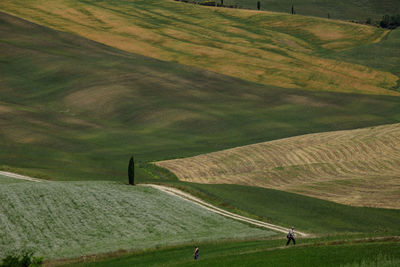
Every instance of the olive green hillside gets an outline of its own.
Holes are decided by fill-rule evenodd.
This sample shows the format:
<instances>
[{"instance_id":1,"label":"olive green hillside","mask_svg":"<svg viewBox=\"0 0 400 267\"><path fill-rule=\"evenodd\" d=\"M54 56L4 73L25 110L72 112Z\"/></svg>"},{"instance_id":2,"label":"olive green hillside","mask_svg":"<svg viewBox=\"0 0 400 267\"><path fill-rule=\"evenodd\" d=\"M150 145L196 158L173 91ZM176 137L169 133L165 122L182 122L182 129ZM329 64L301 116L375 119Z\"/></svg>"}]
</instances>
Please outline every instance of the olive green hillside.
<instances>
[{"instance_id":1,"label":"olive green hillside","mask_svg":"<svg viewBox=\"0 0 400 267\"><path fill-rule=\"evenodd\" d=\"M322 91L347 92L386 95L400 95L397 84L399 77L393 73L335 59L328 58L327 55L367 44L378 42L388 31L376 27L313 17L295 16L283 13L262 12L247 10L208 7L167 0L126 1L122 0L103 1L85 0L76 1L68 0L2 0L0 4L0 10L51 28L76 34L95 41L130 52L163 60L176 62L267 85Z\"/></svg>"},{"instance_id":2,"label":"olive green hillside","mask_svg":"<svg viewBox=\"0 0 400 267\"><path fill-rule=\"evenodd\" d=\"M332 54L332 57L337 59L351 62L390 72L399 76L400 76L400 28L399 28L389 32L389 33L384 36L380 42L369 44L363 45L336 53Z\"/></svg>"},{"instance_id":3,"label":"olive green hillside","mask_svg":"<svg viewBox=\"0 0 400 267\"><path fill-rule=\"evenodd\" d=\"M399 97L332 93L292 90L269 86L265 86L178 64L165 62L117 50L73 35L52 30L2 13L0 17L0 165L2 169L29 175L54 179L107 179L126 180L128 159L134 154L139 168L143 162L191 156L238 146L307 133L364 127L400 121ZM154 177L137 167L137 180Z\"/></svg>"}]
</instances>

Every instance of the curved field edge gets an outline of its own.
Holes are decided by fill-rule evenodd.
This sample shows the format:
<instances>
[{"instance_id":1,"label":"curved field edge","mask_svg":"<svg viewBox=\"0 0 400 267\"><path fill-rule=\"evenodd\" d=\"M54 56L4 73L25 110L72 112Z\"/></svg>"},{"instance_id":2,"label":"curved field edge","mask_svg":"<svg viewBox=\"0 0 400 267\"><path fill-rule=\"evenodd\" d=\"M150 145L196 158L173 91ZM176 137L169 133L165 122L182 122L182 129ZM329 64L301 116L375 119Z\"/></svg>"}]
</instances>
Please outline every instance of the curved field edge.
<instances>
[{"instance_id":1,"label":"curved field edge","mask_svg":"<svg viewBox=\"0 0 400 267\"><path fill-rule=\"evenodd\" d=\"M400 208L400 146L400 124L394 124L361 129L312 134L271 141L187 158L157 162L156 165L163 167L176 174L179 179L183 181L216 184L220 183L250 185L259 186L293 192L350 205L392 208Z\"/></svg>"},{"instance_id":2,"label":"curved field edge","mask_svg":"<svg viewBox=\"0 0 400 267\"><path fill-rule=\"evenodd\" d=\"M143 187L135 187L109 182L43 182L39 183L25 182L23 183L8 184L0 186L0 257L5 256L16 251L29 250L47 258L74 257L87 254L103 253L120 249L137 250L183 243L209 240L259 238L274 235L274 232L252 227L246 224L234 221L208 211L194 204L151 188Z\"/></svg>"},{"instance_id":3,"label":"curved field edge","mask_svg":"<svg viewBox=\"0 0 400 267\"><path fill-rule=\"evenodd\" d=\"M314 132L348 129L399 122L400 107L398 97L307 91L259 85L219 74L169 62L165 62L118 50L74 35L53 30L5 14L0 12L0 69L2 76L0 87L0 169L35 177L57 180L126 180L126 164L133 153L138 164L137 181L166 176L150 167L145 162L191 156L254 143Z\"/></svg>"},{"instance_id":4,"label":"curved field edge","mask_svg":"<svg viewBox=\"0 0 400 267\"><path fill-rule=\"evenodd\" d=\"M383 35L384 31L375 27L344 22L310 17L296 16L281 13L261 12L245 10L218 9L163 0L139 1L72 1L66 0L50 1L13 1L5 0L0 3L0 10L55 29L76 34L119 49L159 59L202 68L223 74L262 84L291 88L312 89L312 90L386 95L399 95L399 92L391 90L399 79L396 75L364 66L326 58L321 55L354 47L373 42Z\"/></svg>"},{"instance_id":5,"label":"curved field edge","mask_svg":"<svg viewBox=\"0 0 400 267\"><path fill-rule=\"evenodd\" d=\"M329 241L307 240L300 240L298 244L295 248L283 249L282 244L286 242L283 240L272 240L239 242L219 243L199 243L200 259L194 263L192 258L193 246L178 247L147 252L123 255L109 255L108 258L87 258L85 263L81 262L70 263L65 265L66 262L50 262L50 266L60 265L65 266L160 266L191 266L195 264L199 266L285 266L336 266L347 264L346 266L358 266L362 262L371 264L377 267L376 263L396 263L400 261L399 248L400 244L398 238L394 237L385 239L369 239L359 240L353 239ZM336 257L339 253L342 257Z\"/></svg>"},{"instance_id":6,"label":"curved field edge","mask_svg":"<svg viewBox=\"0 0 400 267\"><path fill-rule=\"evenodd\" d=\"M295 229L318 235L329 234L336 235L342 233L348 233L353 235L359 233L373 233L377 235L398 235L400 230L398 223L400 216L400 210L360 207L355 207L292 193L267 188L248 186L229 184L200 184L184 182L164 182L163 184L177 188L225 210L247 217L286 227L295 226Z\"/></svg>"}]
</instances>

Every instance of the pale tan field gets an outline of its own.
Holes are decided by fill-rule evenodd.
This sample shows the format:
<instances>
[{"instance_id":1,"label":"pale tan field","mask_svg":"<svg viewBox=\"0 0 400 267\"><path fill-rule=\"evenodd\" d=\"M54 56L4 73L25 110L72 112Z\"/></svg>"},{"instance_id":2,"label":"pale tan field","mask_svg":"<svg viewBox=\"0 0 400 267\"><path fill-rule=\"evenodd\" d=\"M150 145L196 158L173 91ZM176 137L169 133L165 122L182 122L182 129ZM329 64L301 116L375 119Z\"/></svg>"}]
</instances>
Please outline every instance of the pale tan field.
<instances>
[{"instance_id":1,"label":"pale tan field","mask_svg":"<svg viewBox=\"0 0 400 267\"><path fill-rule=\"evenodd\" d=\"M350 205L390 208L400 209L400 124L382 126L362 129L311 134L245 146L188 158L156 162L157 165L168 169L177 175L180 180L201 183L221 183L259 186L297 193Z\"/></svg>"},{"instance_id":2,"label":"pale tan field","mask_svg":"<svg viewBox=\"0 0 400 267\"><path fill-rule=\"evenodd\" d=\"M393 74L363 66L325 58L324 55L333 51L340 51L361 45L378 41L386 32L375 27L325 19L278 13L207 7L165 0L131 1L111 1L31 0L1 0L0 10L55 29L73 33L119 49L159 59L198 67L250 81L283 87L333 91L388 95L400 95L400 93L389 89L396 86L399 77Z\"/></svg>"}]
</instances>

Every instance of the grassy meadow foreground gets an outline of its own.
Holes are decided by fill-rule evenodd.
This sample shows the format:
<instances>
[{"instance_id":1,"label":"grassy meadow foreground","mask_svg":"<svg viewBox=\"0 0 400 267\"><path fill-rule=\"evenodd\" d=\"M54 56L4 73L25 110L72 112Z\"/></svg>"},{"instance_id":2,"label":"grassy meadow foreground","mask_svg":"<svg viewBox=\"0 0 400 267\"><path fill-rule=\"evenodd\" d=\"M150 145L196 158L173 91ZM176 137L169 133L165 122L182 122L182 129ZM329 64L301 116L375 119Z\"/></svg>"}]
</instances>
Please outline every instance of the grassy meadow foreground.
<instances>
[{"instance_id":1,"label":"grassy meadow foreground","mask_svg":"<svg viewBox=\"0 0 400 267\"><path fill-rule=\"evenodd\" d=\"M259 186L304 194L310 196L346 204L361 206L370 206L390 208L400 208L400 124L395 124L369 128L312 134L271 141L183 159L179 159L157 162L157 165L168 169L177 175L180 180L193 182L219 184L223 183Z\"/></svg>"},{"instance_id":2,"label":"grassy meadow foreground","mask_svg":"<svg viewBox=\"0 0 400 267\"><path fill-rule=\"evenodd\" d=\"M66 0L46 1L2 0L0 4L0 10L54 29L76 34L98 42L130 52L159 59L197 67L249 81L288 88L298 88L311 90L375 94L384 95L400 95L397 82L399 78L396 74L386 71L348 62L344 60L330 59L338 52L367 44L378 42L389 32L375 27L339 21L278 13L206 7L165 0L129 1L120 0L106 1L74 1Z\"/></svg>"},{"instance_id":3,"label":"grassy meadow foreground","mask_svg":"<svg viewBox=\"0 0 400 267\"><path fill-rule=\"evenodd\" d=\"M114 49L73 35L56 31L1 13L0 18L0 49L1 53L0 68L2 75L0 86L0 164L2 169L38 177L69 180L101 179L125 180L127 159L134 153L137 161L143 162L191 156L238 146L313 132L328 131L399 122L400 107L398 97L320 92L265 86L174 63L164 62ZM143 181L155 176L140 163L137 176Z\"/></svg>"},{"instance_id":4,"label":"grassy meadow foreground","mask_svg":"<svg viewBox=\"0 0 400 267\"><path fill-rule=\"evenodd\" d=\"M278 240L255 241L235 243L223 243L215 244L205 243L200 246L201 251L199 260L195 262L192 257L193 250L192 246L174 248L145 253L141 253L103 260L90 260L85 263L64 265L82 267L97 266L101 267L148 266L303 266L307 267L312 266L344 266L348 267L371 266L377 266L396 267L400 262L400 243L398 238L390 239L372 242L364 241L353 241L349 240L345 242L337 241L324 241L320 242L316 241L306 241L295 248L282 249L282 240Z\"/></svg>"},{"instance_id":5,"label":"grassy meadow foreground","mask_svg":"<svg viewBox=\"0 0 400 267\"><path fill-rule=\"evenodd\" d=\"M194 242L229 239L264 238L275 234L274 232L249 226L215 214L188 202L151 188L143 186L132 187L112 182L31 182L7 183L0 177L1 186L0 191L0 237L0 258L15 251L24 250L33 250L35 254L50 258L67 258L88 254L103 253L121 249L136 250Z\"/></svg>"}]
</instances>

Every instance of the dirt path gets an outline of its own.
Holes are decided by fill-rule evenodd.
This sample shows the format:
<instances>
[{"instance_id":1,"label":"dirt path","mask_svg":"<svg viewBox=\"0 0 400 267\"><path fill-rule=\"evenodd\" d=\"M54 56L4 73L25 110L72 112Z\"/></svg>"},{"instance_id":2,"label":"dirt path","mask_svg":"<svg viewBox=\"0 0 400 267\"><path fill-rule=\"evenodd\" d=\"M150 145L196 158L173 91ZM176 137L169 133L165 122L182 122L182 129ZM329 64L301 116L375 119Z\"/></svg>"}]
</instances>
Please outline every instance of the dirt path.
<instances>
[{"instance_id":1,"label":"dirt path","mask_svg":"<svg viewBox=\"0 0 400 267\"><path fill-rule=\"evenodd\" d=\"M12 178L23 180L31 181L36 182L42 182L42 180L40 179L30 177L17 174L9 172L1 171L0 170L0 175L6 176Z\"/></svg>"},{"instance_id":2,"label":"dirt path","mask_svg":"<svg viewBox=\"0 0 400 267\"><path fill-rule=\"evenodd\" d=\"M175 188L160 185L148 184L144 184L144 186L149 186L157 189L167 193L186 200L196 204L210 211L221 215L227 217L244 222L255 225L261 227L267 228L278 232L287 233L288 229L280 226L260 221L249 218L229 212L207 203L200 199L182 191ZM296 231L295 232L299 236L305 237L310 235L302 232Z\"/></svg>"},{"instance_id":3,"label":"dirt path","mask_svg":"<svg viewBox=\"0 0 400 267\"><path fill-rule=\"evenodd\" d=\"M235 214L219 208L208 203L200 199L182 191L175 188L160 185L150 184L144 184L141 186L149 186L172 195L178 197L196 204L210 211L221 215L229 218L244 222L261 227L273 230L278 232L287 233L288 229L280 226L260 221ZM42 182L41 179L34 178L13 173L2 171L0 171L0 175L6 176L12 178L30 181L35 182ZM295 233L300 236L310 236L307 234L302 232L296 231Z\"/></svg>"}]
</instances>

